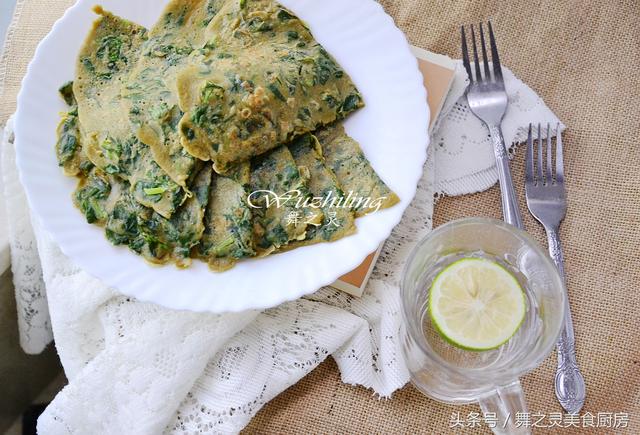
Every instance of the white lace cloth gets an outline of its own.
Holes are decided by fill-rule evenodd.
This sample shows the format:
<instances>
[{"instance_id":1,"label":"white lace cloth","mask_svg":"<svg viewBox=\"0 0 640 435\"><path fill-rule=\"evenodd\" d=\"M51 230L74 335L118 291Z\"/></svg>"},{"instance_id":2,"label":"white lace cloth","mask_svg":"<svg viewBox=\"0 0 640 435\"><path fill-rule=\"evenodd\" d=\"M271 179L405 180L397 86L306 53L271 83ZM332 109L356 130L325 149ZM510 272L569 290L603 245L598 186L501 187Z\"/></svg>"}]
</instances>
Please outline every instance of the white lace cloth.
<instances>
[{"instance_id":1,"label":"white lace cloth","mask_svg":"<svg viewBox=\"0 0 640 435\"><path fill-rule=\"evenodd\" d=\"M175 311L122 296L74 266L34 221L33 227L16 171L11 120L7 126L2 147L5 196L9 219L13 268L22 345L27 352L38 353L53 337L69 383L56 397L38 421L38 433L48 434L99 434L224 433L240 431L264 404L300 379L330 355L337 361L343 382L368 387L385 398L409 381L401 350L401 318L398 286L403 262L415 243L430 232L434 198L440 193L453 195L483 190L497 180L486 130L470 112L462 96L467 75L458 67L455 84L433 134L429 157L416 197L386 244L367 289L360 299L326 287L304 298L261 312L218 315ZM507 144L521 138L528 122L559 122L534 92L504 69L510 104L503 128Z\"/></svg>"}]
</instances>

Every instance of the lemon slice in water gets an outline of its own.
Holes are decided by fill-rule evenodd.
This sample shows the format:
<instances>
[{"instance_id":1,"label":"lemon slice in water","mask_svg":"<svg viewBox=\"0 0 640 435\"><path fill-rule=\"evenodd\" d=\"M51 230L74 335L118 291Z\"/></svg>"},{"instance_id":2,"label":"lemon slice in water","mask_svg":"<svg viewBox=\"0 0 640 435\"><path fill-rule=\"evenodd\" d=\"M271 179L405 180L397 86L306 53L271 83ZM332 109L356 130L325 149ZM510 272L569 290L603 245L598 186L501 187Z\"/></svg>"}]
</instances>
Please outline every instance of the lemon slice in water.
<instances>
[{"instance_id":1,"label":"lemon slice in water","mask_svg":"<svg viewBox=\"0 0 640 435\"><path fill-rule=\"evenodd\" d=\"M432 322L442 337L455 346L468 350L490 350L498 347L510 339L521 325L524 319L526 306L524 293L518 281L507 269L495 262L481 258L465 258L452 263L437 275L430 290L429 309Z\"/></svg>"}]
</instances>

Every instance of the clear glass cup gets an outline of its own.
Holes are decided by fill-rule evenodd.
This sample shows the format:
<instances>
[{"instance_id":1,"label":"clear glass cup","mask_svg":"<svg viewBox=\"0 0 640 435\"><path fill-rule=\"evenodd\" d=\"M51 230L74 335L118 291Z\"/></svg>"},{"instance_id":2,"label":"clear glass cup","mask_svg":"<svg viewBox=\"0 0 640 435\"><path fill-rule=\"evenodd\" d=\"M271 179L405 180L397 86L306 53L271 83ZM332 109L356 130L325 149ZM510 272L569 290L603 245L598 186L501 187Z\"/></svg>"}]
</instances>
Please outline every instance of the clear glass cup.
<instances>
[{"instance_id":1,"label":"clear glass cup","mask_svg":"<svg viewBox=\"0 0 640 435\"><path fill-rule=\"evenodd\" d=\"M436 229L415 247L406 264L401 285L401 294L405 324L404 352L414 386L430 397L439 401L458 404L478 402L485 416L491 416L492 430L498 434L520 434L531 433L527 427L517 427L515 420L516 412L527 412L526 402L518 378L536 368L549 354L557 342L565 313L565 288L557 269L545 251L525 232L501 221L481 218L469 218L451 222ZM526 313L522 325L509 341L495 350L483 351L466 351L448 344L432 326L428 309L429 289L435 276L448 265L464 257L483 257L498 262L511 271L521 284L526 296Z\"/></svg>"}]
</instances>

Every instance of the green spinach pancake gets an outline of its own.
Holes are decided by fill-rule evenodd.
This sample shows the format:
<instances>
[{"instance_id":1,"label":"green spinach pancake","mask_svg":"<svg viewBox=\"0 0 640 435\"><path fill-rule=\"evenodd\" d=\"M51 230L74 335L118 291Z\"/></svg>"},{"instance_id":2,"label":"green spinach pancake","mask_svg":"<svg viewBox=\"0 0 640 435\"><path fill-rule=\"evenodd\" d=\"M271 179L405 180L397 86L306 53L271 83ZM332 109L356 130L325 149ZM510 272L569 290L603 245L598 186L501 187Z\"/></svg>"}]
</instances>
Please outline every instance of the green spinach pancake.
<instances>
[{"instance_id":1,"label":"green spinach pancake","mask_svg":"<svg viewBox=\"0 0 640 435\"><path fill-rule=\"evenodd\" d=\"M189 65L178 74L177 84L180 107L185 113L180 123L182 143L189 153L203 160L213 160L215 171L223 173L231 166L286 143L296 137L344 117L363 105L362 97L348 75L316 40L303 22L282 6L271 0L227 1L206 29L214 34L204 50L196 52L189 60Z\"/></svg>"},{"instance_id":2,"label":"green spinach pancake","mask_svg":"<svg viewBox=\"0 0 640 435\"><path fill-rule=\"evenodd\" d=\"M150 207L165 217L170 217L176 209L186 198L186 192L169 177L155 161L147 145L139 141L133 132L122 106L121 89L146 37L146 30L138 25L117 17L97 7L96 12L101 15L92 28L78 57L73 91L77 104L77 112L80 135L87 157L97 167L128 182L134 198L143 205Z\"/></svg>"}]
</instances>

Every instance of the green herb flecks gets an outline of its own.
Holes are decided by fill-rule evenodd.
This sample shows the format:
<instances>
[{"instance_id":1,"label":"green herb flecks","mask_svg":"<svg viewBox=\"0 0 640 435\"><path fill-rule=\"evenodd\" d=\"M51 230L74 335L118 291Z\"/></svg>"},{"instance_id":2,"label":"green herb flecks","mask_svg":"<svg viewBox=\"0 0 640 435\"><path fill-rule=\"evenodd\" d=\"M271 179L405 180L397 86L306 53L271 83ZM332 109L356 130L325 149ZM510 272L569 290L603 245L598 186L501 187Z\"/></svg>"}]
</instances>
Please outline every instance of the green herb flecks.
<instances>
[{"instance_id":1,"label":"green herb flecks","mask_svg":"<svg viewBox=\"0 0 640 435\"><path fill-rule=\"evenodd\" d=\"M286 99L278 87L275 83L272 83L268 85L269 90L273 93L275 97L281 101L286 102Z\"/></svg>"},{"instance_id":2,"label":"green herb flecks","mask_svg":"<svg viewBox=\"0 0 640 435\"><path fill-rule=\"evenodd\" d=\"M74 194L74 201L85 217L88 223L96 223L103 224L108 217L106 207L107 199L111 191L111 186L106 175L99 170L93 170L89 175L87 179L83 180Z\"/></svg>"},{"instance_id":3,"label":"green herb flecks","mask_svg":"<svg viewBox=\"0 0 640 435\"><path fill-rule=\"evenodd\" d=\"M145 194L148 195L160 195L168 190L167 189L166 187L155 187L153 188L145 188L143 189Z\"/></svg>"},{"instance_id":4,"label":"green herb flecks","mask_svg":"<svg viewBox=\"0 0 640 435\"><path fill-rule=\"evenodd\" d=\"M75 97L73 91L73 81L68 81L59 88L59 92L62 97L67 105L71 107L76 105Z\"/></svg>"}]
</instances>

